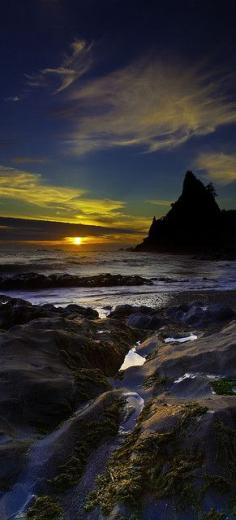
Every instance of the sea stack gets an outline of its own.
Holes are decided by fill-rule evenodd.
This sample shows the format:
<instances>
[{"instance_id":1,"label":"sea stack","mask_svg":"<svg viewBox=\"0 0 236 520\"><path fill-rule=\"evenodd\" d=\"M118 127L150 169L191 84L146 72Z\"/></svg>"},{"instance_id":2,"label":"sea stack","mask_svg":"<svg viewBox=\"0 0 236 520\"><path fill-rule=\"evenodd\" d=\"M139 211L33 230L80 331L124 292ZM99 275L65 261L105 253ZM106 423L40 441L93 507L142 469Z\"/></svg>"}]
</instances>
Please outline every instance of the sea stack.
<instances>
[{"instance_id":1,"label":"sea stack","mask_svg":"<svg viewBox=\"0 0 236 520\"><path fill-rule=\"evenodd\" d=\"M222 211L219 207L215 199L216 194L212 184L204 185L191 171L187 171L184 179L182 193L176 202L171 205L171 208L165 216L159 219L154 217L147 237L136 247L136 251L151 251L176 253L207 252L221 250L227 247L227 243L226 238L228 230L225 229L226 215L229 212Z\"/></svg>"}]
</instances>

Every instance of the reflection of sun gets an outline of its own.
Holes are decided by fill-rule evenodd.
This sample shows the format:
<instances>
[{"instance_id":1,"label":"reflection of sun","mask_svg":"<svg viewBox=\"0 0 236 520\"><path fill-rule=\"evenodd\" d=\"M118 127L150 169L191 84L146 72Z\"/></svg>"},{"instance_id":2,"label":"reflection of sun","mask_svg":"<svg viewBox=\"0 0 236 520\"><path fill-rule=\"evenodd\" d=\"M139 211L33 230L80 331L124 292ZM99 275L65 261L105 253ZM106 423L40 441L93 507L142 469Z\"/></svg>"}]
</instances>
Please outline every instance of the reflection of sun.
<instances>
[{"instance_id":1,"label":"reflection of sun","mask_svg":"<svg viewBox=\"0 0 236 520\"><path fill-rule=\"evenodd\" d=\"M81 241L81 237L73 237L73 244L76 245L81 245L82 239Z\"/></svg>"}]
</instances>

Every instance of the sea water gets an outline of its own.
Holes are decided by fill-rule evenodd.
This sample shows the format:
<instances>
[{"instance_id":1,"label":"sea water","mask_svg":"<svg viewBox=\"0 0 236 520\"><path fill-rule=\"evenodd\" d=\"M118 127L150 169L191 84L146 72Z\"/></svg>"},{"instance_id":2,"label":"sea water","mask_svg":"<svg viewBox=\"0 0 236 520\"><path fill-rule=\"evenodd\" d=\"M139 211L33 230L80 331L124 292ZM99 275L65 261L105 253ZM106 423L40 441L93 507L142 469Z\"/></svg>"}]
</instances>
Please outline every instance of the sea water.
<instances>
[{"instance_id":1,"label":"sea water","mask_svg":"<svg viewBox=\"0 0 236 520\"><path fill-rule=\"evenodd\" d=\"M105 273L128 275L139 275L152 280L153 285L88 288L60 288L32 291L9 291L9 295L27 299L34 303L42 304L46 302L64 306L73 303L89 306L99 309L100 315L106 315L107 312L104 307L127 303L135 305L146 305L158 307L166 304L171 293L194 291L235 290L236 286L235 261L212 261L202 260L189 256L143 253L136 253L131 251L105 250L87 250L80 246L71 248L65 247L48 247L16 245L1 245L0 250L0 276L9 276L17 273L34 272L42 273L47 275L53 273L68 273L80 276L92 276Z\"/></svg>"}]
</instances>

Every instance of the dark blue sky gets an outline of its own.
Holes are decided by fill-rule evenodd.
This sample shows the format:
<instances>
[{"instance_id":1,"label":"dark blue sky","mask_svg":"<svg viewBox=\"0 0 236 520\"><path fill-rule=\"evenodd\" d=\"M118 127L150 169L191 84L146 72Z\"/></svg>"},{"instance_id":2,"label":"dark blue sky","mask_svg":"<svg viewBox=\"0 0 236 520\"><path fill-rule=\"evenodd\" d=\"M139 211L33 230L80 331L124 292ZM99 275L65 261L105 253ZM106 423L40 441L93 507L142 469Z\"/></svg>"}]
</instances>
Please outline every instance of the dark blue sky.
<instances>
[{"instance_id":1,"label":"dark blue sky","mask_svg":"<svg viewBox=\"0 0 236 520\"><path fill-rule=\"evenodd\" d=\"M236 152L235 148L236 102L235 97L236 5L234 1L185 1L51 0L4 0L1 4L0 58L1 62L0 100L1 112L0 139L0 215L7 217L18 217L102 226L114 229L113 241L120 239L121 229L133 231L135 240L146 229L153 214L163 215L180 191L184 172L192 168L203 180L215 182L221 208L236 207ZM98 228L96 235L105 237Z\"/></svg>"}]
</instances>

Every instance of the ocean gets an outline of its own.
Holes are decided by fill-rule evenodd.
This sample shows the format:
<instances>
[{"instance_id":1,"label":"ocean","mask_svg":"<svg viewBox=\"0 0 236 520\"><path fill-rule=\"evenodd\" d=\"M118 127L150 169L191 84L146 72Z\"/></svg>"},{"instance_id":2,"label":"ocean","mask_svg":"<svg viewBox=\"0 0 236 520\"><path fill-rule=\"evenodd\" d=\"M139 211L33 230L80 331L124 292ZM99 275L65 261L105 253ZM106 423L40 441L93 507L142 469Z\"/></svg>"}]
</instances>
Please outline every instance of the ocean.
<instances>
[{"instance_id":1,"label":"ocean","mask_svg":"<svg viewBox=\"0 0 236 520\"><path fill-rule=\"evenodd\" d=\"M154 284L134 287L62 288L32 291L11 291L7 293L11 296L24 298L36 304L49 303L63 306L74 303L92 307L98 310L101 316L106 314L106 308L126 303L136 305L147 305L157 307L167 303L171 294L183 292L224 291L236 290L236 278L235 261L217 261L196 259L192 256L181 256L161 254L137 253L129 251L111 250L87 250L82 247L44 247L29 245L3 246L0 250L0 274L6 276L26 272L37 272L45 274L55 273L68 273L83 276L105 273L128 275L137 274L152 280Z\"/></svg>"}]
</instances>

